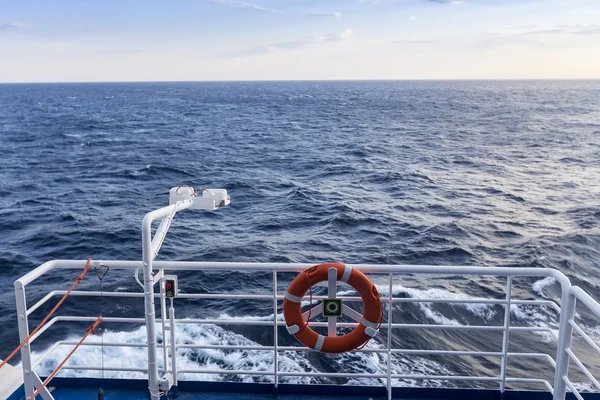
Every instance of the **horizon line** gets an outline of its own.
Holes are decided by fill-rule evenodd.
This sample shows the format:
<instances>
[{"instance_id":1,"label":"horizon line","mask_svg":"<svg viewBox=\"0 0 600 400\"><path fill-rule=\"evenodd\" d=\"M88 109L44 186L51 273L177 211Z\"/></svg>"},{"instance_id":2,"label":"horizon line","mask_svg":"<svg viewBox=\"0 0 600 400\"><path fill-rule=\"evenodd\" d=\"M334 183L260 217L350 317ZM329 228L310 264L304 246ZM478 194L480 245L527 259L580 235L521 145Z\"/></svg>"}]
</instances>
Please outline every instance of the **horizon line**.
<instances>
[{"instance_id":1,"label":"horizon line","mask_svg":"<svg viewBox=\"0 0 600 400\"><path fill-rule=\"evenodd\" d=\"M28 81L0 82L0 85L23 84L105 84L128 83L251 83L255 82L259 83L276 82L420 82L449 82L474 81L478 82L501 81L594 81L600 81L600 77L596 78L427 78L405 79L303 79L275 79L271 80L255 79L210 80L156 80L146 81L142 80L138 81L125 80L121 81Z\"/></svg>"}]
</instances>

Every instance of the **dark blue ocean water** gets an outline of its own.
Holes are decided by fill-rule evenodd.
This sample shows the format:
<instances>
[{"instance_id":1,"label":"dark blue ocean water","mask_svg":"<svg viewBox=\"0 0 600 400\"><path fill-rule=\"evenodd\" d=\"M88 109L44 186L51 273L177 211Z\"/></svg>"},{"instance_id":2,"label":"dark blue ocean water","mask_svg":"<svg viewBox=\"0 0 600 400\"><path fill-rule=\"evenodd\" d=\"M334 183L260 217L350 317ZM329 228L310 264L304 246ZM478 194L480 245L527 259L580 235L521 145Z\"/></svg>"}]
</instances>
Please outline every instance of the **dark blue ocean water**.
<instances>
[{"instance_id":1,"label":"dark blue ocean water","mask_svg":"<svg viewBox=\"0 0 600 400\"><path fill-rule=\"evenodd\" d=\"M558 269L600 299L600 81L464 82L277 82L70 84L0 85L0 282L5 288L0 303L0 358L18 344L12 281L43 262L54 258L141 259L140 226L144 213L167 203L169 187L185 185L228 188L233 204L214 213L182 213L177 216L159 258L184 260L379 263L545 267ZM479 278L427 279L408 276L393 289L407 296L503 296L503 282ZM409 305L393 311L404 322L477 324L502 322L502 310L485 306ZM394 344L411 348L496 349L498 338L453 333L397 332ZM473 373L495 371L497 360L478 361L396 357L394 370L405 372ZM338 372L343 367L376 371L386 366L376 356L351 355L335 361L315 354L284 356L289 367ZM225 292L235 288L269 289L269 274L216 276L210 274L182 280L182 290ZM207 326L185 328L186 340L194 341L268 344L271 333L258 329ZM272 311L250 303L199 304L181 302L179 317L268 316ZM190 364L205 364L238 369L270 363L269 354L191 352L179 354ZM141 316L142 303L135 299L117 303L69 301L61 312L119 316ZM552 281L520 280L514 281L520 298L556 298L559 289ZM549 310L515 306L513 323L556 327L556 316ZM66 289L75 276L62 270L49 276L30 293L30 303L58 285ZM78 337L83 326L66 324L52 329L36 345L39 352L58 338ZM138 290L129 273L111 271L105 285L111 290ZM527 350L539 343L542 351L552 352L552 343L540 334L529 340L516 336L515 350ZM106 333L116 339L144 334L131 327L109 326ZM114 358L143 361L143 352L123 357L122 349L112 349ZM82 287L96 289L98 283L89 278ZM32 324L51 308L51 304L31 319ZM98 359L91 349L81 359ZM515 371L532 366L524 363L514 365ZM595 332L596 324L588 320L590 332ZM293 340L283 336L282 343L293 344Z\"/></svg>"}]
</instances>

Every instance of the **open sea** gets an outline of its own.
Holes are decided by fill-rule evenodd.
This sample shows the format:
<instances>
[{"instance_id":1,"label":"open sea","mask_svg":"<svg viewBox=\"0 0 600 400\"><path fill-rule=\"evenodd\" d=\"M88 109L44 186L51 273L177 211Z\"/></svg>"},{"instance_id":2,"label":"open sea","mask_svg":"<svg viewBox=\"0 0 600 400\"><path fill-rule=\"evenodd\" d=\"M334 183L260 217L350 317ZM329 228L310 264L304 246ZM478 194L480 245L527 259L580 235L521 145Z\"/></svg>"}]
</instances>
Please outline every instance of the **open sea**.
<instances>
[{"instance_id":1,"label":"open sea","mask_svg":"<svg viewBox=\"0 0 600 400\"><path fill-rule=\"evenodd\" d=\"M0 359L19 344L12 281L50 259L141 259L141 223L144 213L167 204L169 188L180 185L227 188L232 204L213 213L183 212L176 217L158 259L218 261L464 265L552 268L562 271L575 283L600 300L600 81L383 81L375 82L258 82L55 84L0 84L0 267ZM445 298L504 297L504 281L488 278L396 276L393 290L397 296ZM396 304L393 322L440 324L503 325L503 307L474 304ZM501 351L502 334L497 332L396 330L392 336L395 348ZM352 353L333 358L315 353L281 352L280 368L287 371L386 372L385 354ZM392 360L393 371L404 374L499 375L499 358L396 356ZM272 352L179 349L179 368L272 369ZM187 343L272 344L273 328L180 324L177 337ZM271 274L179 274L182 292L228 293L245 290L271 292ZM236 318L274 319L271 304L248 301L203 302L178 300L177 318ZM118 299L113 302L73 297L61 308L60 315L143 316L143 299ZM512 305L511 324L557 328L558 316L550 307ZM559 287L553 279L515 279L516 298L560 300ZM34 359L59 339L79 339L88 323L59 323L33 343ZM555 353L556 345L549 333L511 333L510 350ZM68 288L77 274L59 269L27 288L31 305L51 290ZM104 348L104 366L145 366L147 349ZM145 327L107 323L99 332L106 341L145 342ZM536 359L510 359L509 375L551 378L552 367ZM104 290L140 291L130 272L111 270L104 283ZM101 366L101 347L86 346L77 351L71 363ZM198 374L184 374L181 379L267 381L269 377ZM50 372L71 348L63 345L37 368L42 375ZM600 323L581 310L579 319L589 334L600 340ZM600 359L575 340L575 350L599 374ZM321 382L382 385L381 379L317 379ZM34 328L55 303L54 299L29 317ZM98 278L89 273L80 289L98 290ZM454 385L431 381L395 381L396 385ZM368 346L385 347L387 333L382 331ZM141 373L105 372L104 377L142 377ZM283 328L279 333L281 345L297 344ZM62 375L100 376L100 371L77 372L61 371ZM317 378L281 377L282 382L314 382ZM374 276L382 294L387 294L387 280ZM292 277L281 274L281 291ZM470 382L470 386L485 387L496 384Z\"/></svg>"}]
</instances>

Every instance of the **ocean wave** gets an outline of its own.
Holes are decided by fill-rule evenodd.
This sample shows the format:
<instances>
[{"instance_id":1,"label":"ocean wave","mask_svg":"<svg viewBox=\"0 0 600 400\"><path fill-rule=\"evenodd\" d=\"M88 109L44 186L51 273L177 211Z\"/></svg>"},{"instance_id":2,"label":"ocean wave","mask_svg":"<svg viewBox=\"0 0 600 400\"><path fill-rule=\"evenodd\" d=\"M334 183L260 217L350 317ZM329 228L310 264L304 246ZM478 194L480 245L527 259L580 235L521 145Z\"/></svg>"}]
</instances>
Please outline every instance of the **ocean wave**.
<instances>
[{"instance_id":1,"label":"ocean wave","mask_svg":"<svg viewBox=\"0 0 600 400\"><path fill-rule=\"evenodd\" d=\"M0 141L7 148L0 160L0 265L0 281L10 287L15 279L51 258L140 259L140 223L146 212L167 204L169 187L185 184L228 188L233 204L214 213L187 211L179 213L158 257L183 260L280 262L321 262L338 259L350 263L387 263L555 268L565 273L576 283L592 293L600 284L597 192L600 184L590 177L597 176L600 157L597 128L589 119L600 107L595 83L561 82L326 82L133 84L19 85L0 91ZM399 323L503 324L502 305L424 304L395 304L393 312ZM394 288L398 296L465 299L478 296L503 298L503 286L490 279L449 279L432 286L430 280L411 277ZM181 275L182 288L190 291L235 290L253 292L272 287L270 275ZM182 302L177 314L266 320L282 317L245 301L221 303ZM556 328L557 317L551 308L512 305L511 323ZM514 287L515 297L560 300L559 286L550 279L517 280ZM347 366L310 354L304 361L317 370L334 372L368 363L371 372L379 358L346 358ZM66 270L57 270L29 291L32 300L74 279ZM0 314L7 337L19 337L11 294L0 300ZM188 339L244 334L251 343L260 342L261 332L231 327L232 331L181 333ZM446 333L438 331L411 337L409 344L421 349L433 342L448 345ZM526 352L549 348L540 335L528 335L515 343ZM139 304L125 301L109 311L122 316L138 316ZM77 308L67 302L64 311L92 315L99 304L79 302ZM488 345L471 335L451 336L464 348ZM138 290L130 276L112 271L121 290ZM478 360L464 360L448 369L458 373L482 367ZM75 331L50 331L39 342L44 345ZM239 365L202 353L202 362L218 365ZM582 312L586 331L595 330L595 322ZM398 370L410 370L410 361L397 357ZM10 353L9 341L0 343L0 354ZM395 331L393 341L402 342L407 338ZM538 369L535 361L528 361L530 369Z\"/></svg>"},{"instance_id":2,"label":"ocean wave","mask_svg":"<svg viewBox=\"0 0 600 400\"><path fill-rule=\"evenodd\" d=\"M259 346L259 344L241 335L211 324L200 325L180 323L176 327L177 344L209 345L231 345L231 350L204 348L178 348L177 353L177 361L178 369L198 369L198 373L182 373L178 375L180 380L256 382L273 383L273 376L203 373L202 370L213 369L272 372L274 368L273 350L241 350L235 348L242 346ZM89 337L85 345L80 347L70 359L67 365L100 368L147 368L147 349L143 347L128 347L102 346L102 342L123 342L131 344L144 344L146 340L146 328L142 327L137 330L128 332L98 330L98 335ZM385 374L387 363L385 359L386 355L378 353L344 353L328 359L328 365L314 366L309 353L301 351L280 351L278 357L279 372L319 373L344 370L349 373L362 373ZM392 365L392 372L398 374L424 374L449 373L447 366L423 357L411 357L411 361L404 357L395 355ZM312 383L344 383L352 385L374 385L385 384L385 379L353 378L332 378L300 376L279 377L281 383L307 384ZM143 372L102 371L62 369L57 376L66 377L96 377L130 379L144 379L148 376ZM59 346L35 369L40 376L47 376L69 353L73 346ZM158 328L159 369L163 367L160 324ZM381 344L371 341L366 347L376 349L383 348ZM45 352L34 352L31 357L35 361ZM396 382L396 385L406 386L411 382ZM76 341L80 338L72 336L65 340Z\"/></svg>"}]
</instances>

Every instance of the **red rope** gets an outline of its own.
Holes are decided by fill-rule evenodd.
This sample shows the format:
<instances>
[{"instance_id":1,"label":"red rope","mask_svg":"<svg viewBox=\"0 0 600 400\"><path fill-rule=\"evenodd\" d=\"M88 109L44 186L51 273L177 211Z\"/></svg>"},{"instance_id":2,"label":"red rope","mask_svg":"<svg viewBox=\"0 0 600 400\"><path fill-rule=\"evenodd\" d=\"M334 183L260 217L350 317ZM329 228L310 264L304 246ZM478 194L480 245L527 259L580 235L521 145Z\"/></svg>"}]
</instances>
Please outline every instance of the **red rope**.
<instances>
[{"instance_id":1,"label":"red rope","mask_svg":"<svg viewBox=\"0 0 600 400\"><path fill-rule=\"evenodd\" d=\"M99 316L95 322L91 326L86 329L86 333L82 338L66 357L47 378L31 397L30 396L29 400L34 400L35 398L46 386L60 370L68 360L80 346L83 342L89 335L91 333L96 334L95 329L102 321L102 316Z\"/></svg>"},{"instance_id":2,"label":"red rope","mask_svg":"<svg viewBox=\"0 0 600 400\"><path fill-rule=\"evenodd\" d=\"M92 262L92 258L88 258L84 268L84 271L78 276L73 284L70 288L56 305L50 312L42 321L31 333L5 360L0 363L0 368L2 368L10 359L16 355L19 350L27 344L30 339L44 326L49 319L58 309L74 289L78 285L88 272L93 269L89 267Z\"/></svg>"}]
</instances>

